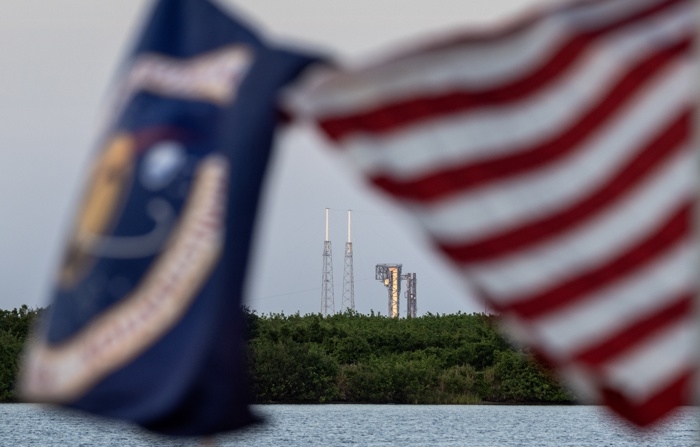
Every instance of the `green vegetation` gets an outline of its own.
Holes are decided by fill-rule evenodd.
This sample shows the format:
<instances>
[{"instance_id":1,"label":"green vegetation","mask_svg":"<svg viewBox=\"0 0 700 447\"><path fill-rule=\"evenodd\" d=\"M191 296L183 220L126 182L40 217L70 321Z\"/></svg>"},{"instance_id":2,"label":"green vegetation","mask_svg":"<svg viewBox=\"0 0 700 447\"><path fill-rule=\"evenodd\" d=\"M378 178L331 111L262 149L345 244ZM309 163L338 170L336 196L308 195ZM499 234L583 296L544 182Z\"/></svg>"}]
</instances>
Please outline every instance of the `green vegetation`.
<instances>
[{"instance_id":1,"label":"green vegetation","mask_svg":"<svg viewBox=\"0 0 700 447\"><path fill-rule=\"evenodd\" d=\"M36 309L29 309L25 304L18 309L8 310L0 310L0 402L9 402L15 400L14 389L14 385L20 356L24 342L35 319L42 310Z\"/></svg>"},{"instance_id":2,"label":"green vegetation","mask_svg":"<svg viewBox=\"0 0 700 447\"><path fill-rule=\"evenodd\" d=\"M482 314L428 315L412 319L398 319L348 312L324 318L319 315L258 315L246 309L250 369L257 402L312 403L340 402L361 403L467 404L488 402L527 403L567 403L573 400L571 395L532 361L532 354L510 347L495 328L496 317ZM12 402L15 398L13 388L22 347L32 324L42 310L23 307L9 311L0 309L0 402Z\"/></svg>"},{"instance_id":3,"label":"green vegetation","mask_svg":"<svg viewBox=\"0 0 700 447\"><path fill-rule=\"evenodd\" d=\"M510 347L495 328L496 317L482 314L428 315L412 319L397 319L349 312L324 318L319 315L274 315L261 316L248 312L249 349L253 385L259 402L342 402L430 404L465 404L487 402L530 403L568 403L573 401L572 395L556 382L548 372L536 365L529 353Z\"/></svg>"}]
</instances>

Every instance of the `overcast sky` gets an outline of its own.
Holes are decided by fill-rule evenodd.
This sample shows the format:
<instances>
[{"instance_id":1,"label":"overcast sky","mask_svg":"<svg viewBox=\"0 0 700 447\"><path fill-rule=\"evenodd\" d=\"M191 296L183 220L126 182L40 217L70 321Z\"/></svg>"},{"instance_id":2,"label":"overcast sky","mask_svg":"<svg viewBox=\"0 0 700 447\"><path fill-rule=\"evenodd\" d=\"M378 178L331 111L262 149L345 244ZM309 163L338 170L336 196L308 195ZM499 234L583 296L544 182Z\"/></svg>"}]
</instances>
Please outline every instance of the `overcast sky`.
<instances>
[{"instance_id":1,"label":"overcast sky","mask_svg":"<svg viewBox=\"0 0 700 447\"><path fill-rule=\"evenodd\" d=\"M144 0L97 1L93 0L0 0L0 245L0 309L48 304L50 285L63 245L101 120L101 108L113 76L151 3ZM260 312L319 313L325 207L331 208L330 238L333 243L336 307L340 307L347 209L352 209L356 309L365 314L372 309L387 315L387 291L374 277L374 266L379 263L403 263L404 271L417 273L418 314L483 311L483 305L477 302L445 263L437 257L402 212L368 190L355 175L342 167L327 144L312 130L294 126L279 135L275 158L270 168L248 288L248 304ZM269 38L321 51L346 63L357 63L443 34L501 23L545 0L354 0L350 1L306 0L221 0Z\"/></svg>"}]
</instances>

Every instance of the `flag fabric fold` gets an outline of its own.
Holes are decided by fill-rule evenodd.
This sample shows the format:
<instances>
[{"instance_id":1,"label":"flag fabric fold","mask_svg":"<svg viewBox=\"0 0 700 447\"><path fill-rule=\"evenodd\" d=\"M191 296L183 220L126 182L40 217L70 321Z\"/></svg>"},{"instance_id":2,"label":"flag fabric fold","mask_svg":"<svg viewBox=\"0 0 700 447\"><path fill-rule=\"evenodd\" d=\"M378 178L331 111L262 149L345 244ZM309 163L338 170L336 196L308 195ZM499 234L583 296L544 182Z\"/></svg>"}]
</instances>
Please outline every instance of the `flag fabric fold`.
<instances>
[{"instance_id":1,"label":"flag fabric fold","mask_svg":"<svg viewBox=\"0 0 700 447\"><path fill-rule=\"evenodd\" d=\"M589 0L568 2L491 33L465 35L421 48L367 67L312 74L287 94L286 103L292 115L312 120L369 182L403 205L429 235L437 249L454 263L467 283L497 311L516 340L525 343L560 372L584 398L604 403L629 420L644 427L690 401L697 340L693 306L695 257L690 223L697 175L691 140L691 118L695 108L697 80L691 53L697 25L697 7L692 0Z\"/></svg>"},{"instance_id":2,"label":"flag fabric fold","mask_svg":"<svg viewBox=\"0 0 700 447\"><path fill-rule=\"evenodd\" d=\"M205 435L245 426L256 419L250 412L243 339L242 291L259 194L274 134L278 91L316 58L268 46L239 21L205 0L160 0L123 70L110 130L103 140L57 277L50 310L28 346L21 377L20 391L27 400L59 403L100 415L130 420L157 432L178 435Z\"/></svg>"}]
</instances>

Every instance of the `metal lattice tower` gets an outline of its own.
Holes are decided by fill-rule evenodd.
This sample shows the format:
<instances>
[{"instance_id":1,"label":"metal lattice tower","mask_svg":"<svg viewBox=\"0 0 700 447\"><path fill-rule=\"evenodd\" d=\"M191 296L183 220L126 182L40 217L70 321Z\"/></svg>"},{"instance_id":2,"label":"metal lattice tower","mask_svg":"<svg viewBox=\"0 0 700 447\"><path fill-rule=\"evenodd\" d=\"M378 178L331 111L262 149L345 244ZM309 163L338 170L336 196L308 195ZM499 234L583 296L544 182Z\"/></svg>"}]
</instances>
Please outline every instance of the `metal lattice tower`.
<instances>
[{"instance_id":1,"label":"metal lattice tower","mask_svg":"<svg viewBox=\"0 0 700 447\"><path fill-rule=\"evenodd\" d=\"M342 302L341 310L348 309L355 311L354 292L353 253L351 238L351 211L348 209L348 238L345 246L344 267Z\"/></svg>"},{"instance_id":2,"label":"metal lattice tower","mask_svg":"<svg viewBox=\"0 0 700 447\"><path fill-rule=\"evenodd\" d=\"M334 305L333 270L332 263L332 251L331 242L329 241L328 220L328 208L325 209L325 238L323 252L323 265L322 276L321 299L321 313L324 317L335 312Z\"/></svg>"},{"instance_id":3,"label":"metal lattice tower","mask_svg":"<svg viewBox=\"0 0 700 447\"><path fill-rule=\"evenodd\" d=\"M401 274L402 264L378 264L375 268L375 279L381 280L388 290L388 315L392 318L399 318L400 314L399 306L400 302Z\"/></svg>"},{"instance_id":4,"label":"metal lattice tower","mask_svg":"<svg viewBox=\"0 0 700 447\"><path fill-rule=\"evenodd\" d=\"M416 273L406 273L403 277L406 281L406 289L405 296L407 304L407 318L415 318L417 313L417 304L416 281Z\"/></svg>"}]
</instances>

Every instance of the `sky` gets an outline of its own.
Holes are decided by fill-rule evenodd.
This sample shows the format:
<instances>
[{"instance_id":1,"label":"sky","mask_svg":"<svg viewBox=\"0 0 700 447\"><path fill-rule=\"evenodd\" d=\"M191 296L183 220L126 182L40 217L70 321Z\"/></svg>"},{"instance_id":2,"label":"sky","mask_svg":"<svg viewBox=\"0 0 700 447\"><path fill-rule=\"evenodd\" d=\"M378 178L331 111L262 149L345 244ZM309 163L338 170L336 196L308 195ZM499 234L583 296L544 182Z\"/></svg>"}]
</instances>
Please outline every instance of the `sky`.
<instances>
[{"instance_id":1,"label":"sky","mask_svg":"<svg viewBox=\"0 0 700 447\"><path fill-rule=\"evenodd\" d=\"M0 0L0 217L0 309L11 309L24 304L43 307L49 303L52 278L59 260L95 142L99 134L110 85L151 3L145 0L96 1L92 0ZM296 125L279 132L264 194L247 284L247 304L259 313L315 313L320 311L325 208L330 208L330 239L332 243L336 308L340 308L347 209L352 211L356 311L387 313L387 290L374 277L374 265L381 263L402 263L403 271L417 274L418 313L481 312L485 309L449 265L439 257L410 221L410 217L366 186L356 174L346 169L334 155L333 148L312 128ZM239 15L270 40L322 52L346 65L360 64L445 34L501 25L535 6L552 0L359 0L347 1L309 0L219 0L220 4ZM405 302L402 298L401 313L405 315Z\"/></svg>"}]
</instances>

